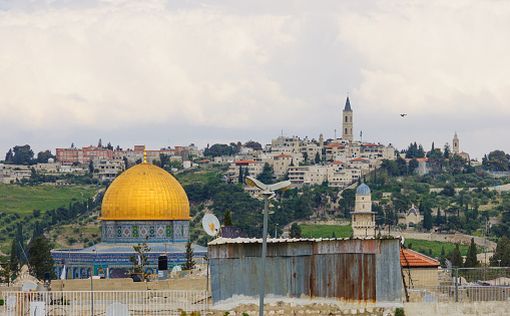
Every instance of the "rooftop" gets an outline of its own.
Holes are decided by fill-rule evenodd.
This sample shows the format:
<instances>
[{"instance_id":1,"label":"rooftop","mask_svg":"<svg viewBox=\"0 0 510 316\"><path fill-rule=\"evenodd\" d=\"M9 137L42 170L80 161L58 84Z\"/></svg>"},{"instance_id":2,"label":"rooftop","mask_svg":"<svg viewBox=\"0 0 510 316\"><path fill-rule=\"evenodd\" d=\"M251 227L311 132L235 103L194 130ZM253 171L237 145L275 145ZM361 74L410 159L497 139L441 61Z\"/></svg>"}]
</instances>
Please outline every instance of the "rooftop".
<instances>
[{"instance_id":1,"label":"rooftop","mask_svg":"<svg viewBox=\"0 0 510 316\"><path fill-rule=\"evenodd\" d=\"M405 268L410 267L410 268L427 267L435 268L439 267L440 263L436 260L423 254L417 252L410 249L401 248L400 255L400 260L401 266Z\"/></svg>"},{"instance_id":2,"label":"rooftop","mask_svg":"<svg viewBox=\"0 0 510 316\"><path fill-rule=\"evenodd\" d=\"M317 243L325 241L335 241L358 240L373 240L377 238L373 237L367 237L363 238L355 237L350 238L268 238L266 243L284 243L307 242L317 242ZM249 244L262 243L262 238L226 238L220 237L208 243L208 245L238 244ZM392 238L385 238L388 239L400 239L397 237Z\"/></svg>"}]
</instances>

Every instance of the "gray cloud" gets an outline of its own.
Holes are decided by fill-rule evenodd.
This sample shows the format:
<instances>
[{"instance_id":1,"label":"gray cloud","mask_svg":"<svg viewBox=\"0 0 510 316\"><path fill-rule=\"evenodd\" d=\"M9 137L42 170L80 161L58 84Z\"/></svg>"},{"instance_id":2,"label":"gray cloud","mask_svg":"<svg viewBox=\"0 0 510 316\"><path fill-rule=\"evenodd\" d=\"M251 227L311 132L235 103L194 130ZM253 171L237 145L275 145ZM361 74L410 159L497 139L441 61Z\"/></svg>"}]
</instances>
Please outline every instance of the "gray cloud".
<instances>
[{"instance_id":1,"label":"gray cloud","mask_svg":"<svg viewBox=\"0 0 510 316\"><path fill-rule=\"evenodd\" d=\"M365 139L395 144L401 148L415 139L427 146L433 141L440 144L450 140L455 130L459 132L463 149L478 156L494 147L509 150L507 119L510 113L509 66L507 31L510 27L510 5L505 2L458 1L417 2L387 1L370 3L329 1L314 3L307 1L92 1L0 2L0 114L0 124L5 132L0 135L0 151L19 143L33 143L39 149L76 143L82 145L94 143L100 136L121 144L145 143L158 146L193 142L203 145L209 142L254 139L266 142L281 132L315 137L321 132L330 138L340 123L340 109L348 91L353 102L357 130L364 130ZM409 112L407 120L400 119L398 112Z\"/></svg>"}]
</instances>

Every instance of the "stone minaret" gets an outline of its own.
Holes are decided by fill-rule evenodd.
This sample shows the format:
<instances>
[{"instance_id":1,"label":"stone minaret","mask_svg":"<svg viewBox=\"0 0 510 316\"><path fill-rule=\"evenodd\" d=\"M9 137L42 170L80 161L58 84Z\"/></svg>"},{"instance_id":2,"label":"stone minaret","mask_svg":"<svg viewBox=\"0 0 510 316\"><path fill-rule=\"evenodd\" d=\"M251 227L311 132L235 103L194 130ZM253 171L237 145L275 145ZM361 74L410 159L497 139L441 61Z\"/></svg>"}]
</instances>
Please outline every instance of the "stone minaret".
<instances>
[{"instance_id":1,"label":"stone minaret","mask_svg":"<svg viewBox=\"0 0 510 316\"><path fill-rule=\"evenodd\" d=\"M459 139L456 132L455 132L452 145L453 146L452 151L453 149L453 154L458 155L460 152L460 148Z\"/></svg>"},{"instance_id":2,"label":"stone minaret","mask_svg":"<svg viewBox=\"0 0 510 316\"><path fill-rule=\"evenodd\" d=\"M370 188L366 184L362 183L356 190L355 203L355 208L354 212L351 212L352 220L353 237L363 238L368 237L375 237L376 233L375 226L375 214L372 210L371 193Z\"/></svg>"},{"instance_id":3,"label":"stone minaret","mask_svg":"<svg viewBox=\"0 0 510 316\"><path fill-rule=\"evenodd\" d=\"M353 141L353 112L351 108L349 97L347 97L344 109L343 108L342 127L342 139L347 140L351 142Z\"/></svg>"}]
</instances>

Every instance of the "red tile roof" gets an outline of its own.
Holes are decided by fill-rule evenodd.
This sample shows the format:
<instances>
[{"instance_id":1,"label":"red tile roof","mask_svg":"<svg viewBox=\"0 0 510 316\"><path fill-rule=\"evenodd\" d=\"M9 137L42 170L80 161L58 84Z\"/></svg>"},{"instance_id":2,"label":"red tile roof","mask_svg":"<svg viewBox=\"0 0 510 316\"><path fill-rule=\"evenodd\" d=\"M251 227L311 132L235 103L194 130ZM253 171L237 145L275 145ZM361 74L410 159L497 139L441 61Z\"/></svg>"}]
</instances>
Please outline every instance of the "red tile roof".
<instances>
[{"instance_id":1,"label":"red tile roof","mask_svg":"<svg viewBox=\"0 0 510 316\"><path fill-rule=\"evenodd\" d=\"M273 157L276 158L292 158L292 156L287 154L282 153L280 154L279 154Z\"/></svg>"},{"instance_id":2,"label":"red tile roof","mask_svg":"<svg viewBox=\"0 0 510 316\"><path fill-rule=\"evenodd\" d=\"M411 268L426 267L436 268L440 265L439 261L417 252L412 250L408 249L401 248L400 255L400 263L403 268L407 268L407 267Z\"/></svg>"},{"instance_id":3,"label":"red tile roof","mask_svg":"<svg viewBox=\"0 0 510 316\"><path fill-rule=\"evenodd\" d=\"M364 158L359 157L357 158L351 159L351 162L359 162L357 161L362 162L369 162L369 160Z\"/></svg>"},{"instance_id":4,"label":"red tile roof","mask_svg":"<svg viewBox=\"0 0 510 316\"><path fill-rule=\"evenodd\" d=\"M331 143L325 146L327 148L344 148L346 147L342 144L338 143Z\"/></svg>"},{"instance_id":5,"label":"red tile roof","mask_svg":"<svg viewBox=\"0 0 510 316\"><path fill-rule=\"evenodd\" d=\"M239 161L235 161L235 164L239 166L240 165L247 165L257 162L253 160L237 160Z\"/></svg>"}]
</instances>

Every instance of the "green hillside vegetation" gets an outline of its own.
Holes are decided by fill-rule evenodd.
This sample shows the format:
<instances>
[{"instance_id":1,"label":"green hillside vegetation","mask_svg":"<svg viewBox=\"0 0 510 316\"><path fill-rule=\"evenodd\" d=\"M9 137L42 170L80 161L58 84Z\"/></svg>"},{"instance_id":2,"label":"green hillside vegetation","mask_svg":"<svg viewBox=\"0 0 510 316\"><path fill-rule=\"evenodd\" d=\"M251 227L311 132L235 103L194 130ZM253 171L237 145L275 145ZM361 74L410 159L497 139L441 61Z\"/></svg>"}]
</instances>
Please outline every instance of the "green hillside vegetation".
<instances>
[{"instance_id":1,"label":"green hillside vegetation","mask_svg":"<svg viewBox=\"0 0 510 316\"><path fill-rule=\"evenodd\" d=\"M40 210L43 212L46 210L66 206L72 201L85 201L95 195L99 187L82 185L78 186L59 186L47 185L25 186L0 184L0 212L9 213L16 213L20 215L30 214L35 210Z\"/></svg>"},{"instance_id":2,"label":"green hillside vegetation","mask_svg":"<svg viewBox=\"0 0 510 316\"><path fill-rule=\"evenodd\" d=\"M67 249L88 247L100 242L101 237L100 224L93 216L85 216L76 223L57 226L49 233L50 240L54 242L56 248L63 248Z\"/></svg>"},{"instance_id":3,"label":"green hillside vegetation","mask_svg":"<svg viewBox=\"0 0 510 316\"><path fill-rule=\"evenodd\" d=\"M352 236L352 229L350 225L342 225L344 226L336 225L321 225L304 224L300 225L302 237L307 238L344 238Z\"/></svg>"},{"instance_id":4,"label":"green hillside vegetation","mask_svg":"<svg viewBox=\"0 0 510 316\"><path fill-rule=\"evenodd\" d=\"M102 187L79 185L60 186L44 185L36 185L32 186L26 185L21 186L17 185L0 185L0 251L8 253L10 244L15 235L17 226L22 224L23 228L23 237L25 241L29 239L33 230L36 226L45 231L61 224L79 220L79 216L88 213L92 210L97 208L101 197L100 191Z\"/></svg>"},{"instance_id":5,"label":"green hillside vegetation","mask_svg":"<svg viewBox=\"0 0 510 316\"><path fill-rule=\"evenodd\" d=\"M445 254L449 254L453 251L455 247L455 243L435 241L422 240L412 239L405 239L405 246L411 249L434 258L440 258L442 249L444 247ZM468 251L469 246L461 244L459 247L462 256L466 256Z\"/></svg>"},{"instance_id":6,"label":"green hillside vegetation","mask_svg":"<svg viewBox=\"0 0 510 316\"><path fill-rule=\"evenodd\" d=\"M175 174L174 175L183 186L186 186L195 183L208 183L220 179L224 171L226 171L224 166L213 165L211 166L206 166L182 171Z\"/></svg>"}]
</instances>

